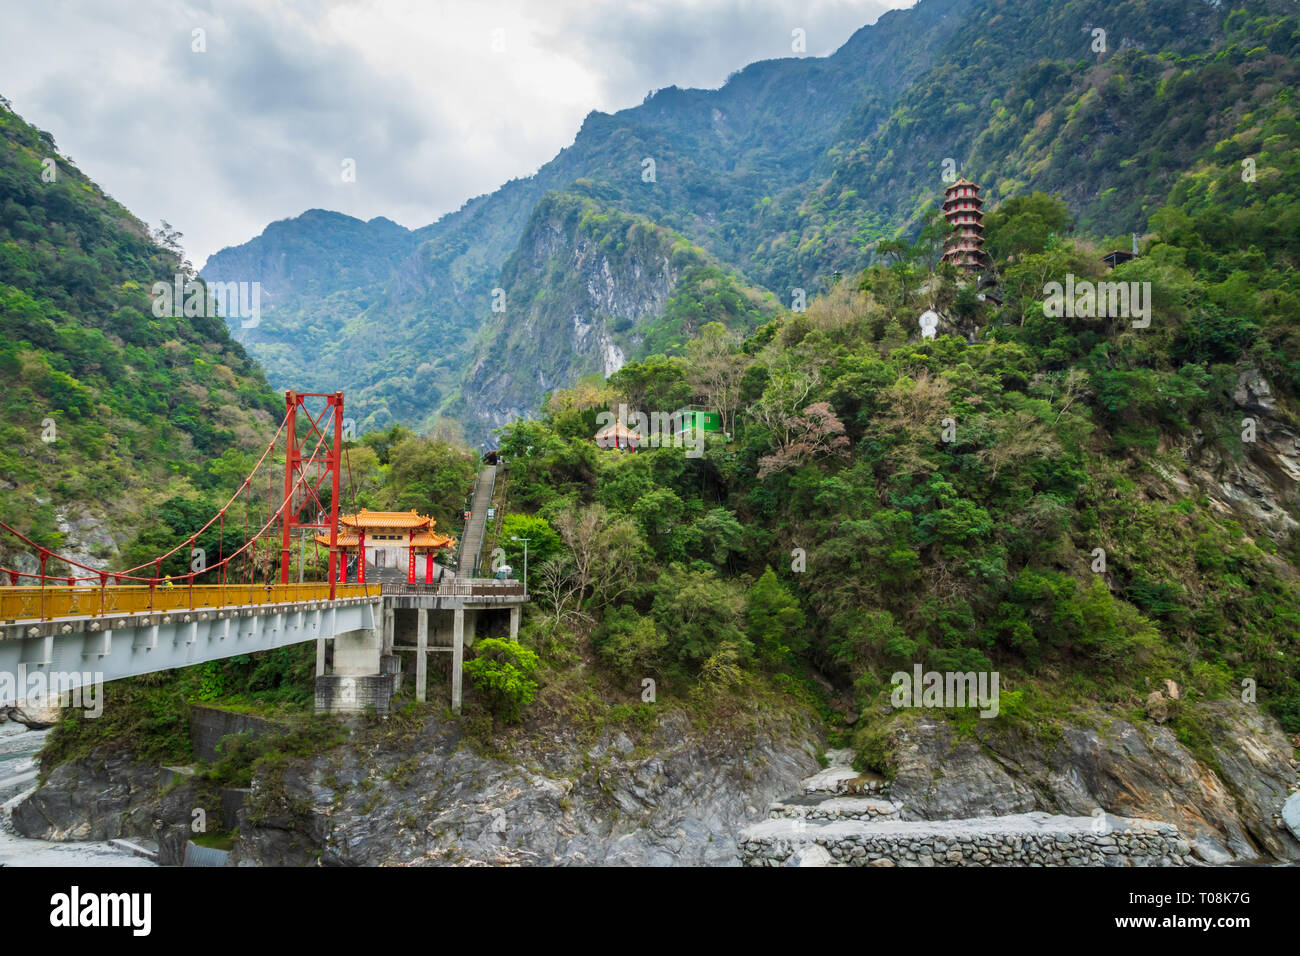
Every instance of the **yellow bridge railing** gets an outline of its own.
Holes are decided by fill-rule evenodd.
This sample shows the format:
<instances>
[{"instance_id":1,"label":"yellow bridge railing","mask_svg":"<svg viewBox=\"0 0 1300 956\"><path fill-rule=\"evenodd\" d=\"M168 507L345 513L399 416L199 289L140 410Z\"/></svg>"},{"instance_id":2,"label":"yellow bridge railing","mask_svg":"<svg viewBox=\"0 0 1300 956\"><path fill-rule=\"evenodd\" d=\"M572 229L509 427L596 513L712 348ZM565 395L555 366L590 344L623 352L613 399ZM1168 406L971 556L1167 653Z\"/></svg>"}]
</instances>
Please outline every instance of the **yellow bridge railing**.
<instances>
[{"instance_id":1,"label":"yellow bridge railing","mask_svg":"<svg viewBox=\"0 0 1300 956\"><path fill-rule=\"evenodd\" d=\"M330 600L329 583L292 583L288 584L222 585L177 585L151 588L146 585L109 585L102 588L91 586L0 587L0 622L111 615L154 611L191 610L246 605L272 604ZM380 584L340 584L335 585L335 599L379 596Z\"/></svg>"}]
</instances>

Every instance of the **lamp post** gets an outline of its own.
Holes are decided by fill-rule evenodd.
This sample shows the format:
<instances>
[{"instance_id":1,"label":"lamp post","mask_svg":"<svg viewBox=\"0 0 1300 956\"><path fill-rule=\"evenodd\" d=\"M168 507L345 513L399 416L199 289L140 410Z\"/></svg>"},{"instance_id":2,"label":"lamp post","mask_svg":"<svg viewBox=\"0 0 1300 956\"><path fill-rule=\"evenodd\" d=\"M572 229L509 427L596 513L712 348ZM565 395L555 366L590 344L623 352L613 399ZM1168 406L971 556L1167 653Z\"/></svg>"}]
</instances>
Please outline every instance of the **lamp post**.
<instances>
[{"instance_id":1,"label":"lamp post","mask_svg":"<svg viewBox=\"0 0 1300 956\"><path fill-rule=\"evenodd\" d=\"M529 538L523 538L516 536L511 536L511 541L522 541L524 546L524 573L525 597L528 592L527 569L527 558L528 550L527 550Z\"/></svg>"}]
</instances>

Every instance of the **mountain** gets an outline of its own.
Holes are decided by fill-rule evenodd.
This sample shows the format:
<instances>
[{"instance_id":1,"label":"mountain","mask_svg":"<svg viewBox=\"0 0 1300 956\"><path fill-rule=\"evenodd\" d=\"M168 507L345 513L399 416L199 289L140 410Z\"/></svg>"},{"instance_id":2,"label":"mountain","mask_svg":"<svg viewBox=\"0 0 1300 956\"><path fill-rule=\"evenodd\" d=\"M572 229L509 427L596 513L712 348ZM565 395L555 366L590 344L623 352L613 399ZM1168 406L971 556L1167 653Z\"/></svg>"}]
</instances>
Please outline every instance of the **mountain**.
<instances>
[{"instance_id":1,"label":"mountain","mask_svg":"<svg viewBox=\"0 0 1300 956\"><path fill-rule=\"evenodd\" d=\"M588 368L581 360L544 354L566 343L537 341L528 361L482 367L501 351L482 336L493 328L493 289L506 289L505 264L528 254L526 233L549 192L577 192L680 233L751 286L767 290L788 306L797 287L812 296L873 261L878 240L913 235L957 172L980 181L991 206L1011 196L1042 190L1066 198L1080 234L1101 238L1141 230L1182 172L1211 158L1240 121L1281 94L1270 79L1283 69L1295 42L1282 0L1255 0L1229 5L1162 0L921 0L913 8L887 13L826 58L795 58L751 64L717 90L662 89L634 109L588 115L573 143L538 171L384 246L388 225L323 223L319 210L279 224L245 245L216 253L202 270L209 279L273 280L278 296L260 328L234 331L282 384L342 387L357 397L362 427L385 427L393 421L427 425L445 413L460 419L473 439L484 441L503 411L471 402L485 379L528 378L531 366ZM336 241L356 243L359 267L347 272L335 268ZM594 303L578 314L582 326L595 322Z\"/></svg>"},{"instance_id":2,"label":"mountain","mask_svg":"<svg viewBox=\"0 0 1300 956\"><path fill-rule=\"evenodd\" d=\"M156 315L151 295L155 281L171 287L184 270L173 235L156 236L59 153L52 138L23 121L0 98L0 373L5 384L0 445L0 518L44 545L90 562L108 558L148 522L145 510L167 498L210 491L228 480L221 467L264 445L283 407L254 361L229 335L221 317ZM0 564L36 571L36 557L8 539L0 543Z\"/></svg>"},{"instance_id":3,"label":"mountain","mask_svg":"<svg viewBox=\"0 0 1300 956\"><path fill-rule=\"evenodd\" d=\"M718 91L663 89L638 106L612 115L592 112L570 145L531 177L512 181L412 235L418 247L391 259L388 277L371 285L338 279L331 254L334 233L317 235L322 224L318 211L275 225L247 244L215 253L201 271L212 281L261 281L276 292L259 328L233 331L270 370L277 384L341 387L357 398L360 427L385 427L392 422L427 423L450 397L474 358L476 334L491 317L492 289L501 287L500 270L514 253L536 206L549 191L570 191L579 180L608 204L661 222L728 262L748 244L735 230L736 212L761 207L770 196L804 182L869 83L888 98L931 61L934 47L958 25L954 12L969 6L969 0L930 0L906 17L890 12L831 57L767 61L749 65ZM349 230L373 250L375 235L354 219ZM466 423L476 438L487 439L485 421L474 415ZM655 159L654 182L643 181L646 157ZM285 275L299 276L287 288L275 280Z\"/></svg>"},{"instance_id":4,"label":"mountain","mask_svg":"<svg viewBox=\"0 0 1300 956\"><path fill-rule=\"evenodd\" d=\"M450 408L451 414L499 427L539 409L546 394L591 374L604 378L620 369L629 358L679 347L710 321L719 321L734 331L746 333L781 311L772 294L750 288L701 249L665 227L580 195L550 192L537 204L515 251L501 270L501 309L484 325L464 382L461 405Z\"/></svg>"}]
</instances>

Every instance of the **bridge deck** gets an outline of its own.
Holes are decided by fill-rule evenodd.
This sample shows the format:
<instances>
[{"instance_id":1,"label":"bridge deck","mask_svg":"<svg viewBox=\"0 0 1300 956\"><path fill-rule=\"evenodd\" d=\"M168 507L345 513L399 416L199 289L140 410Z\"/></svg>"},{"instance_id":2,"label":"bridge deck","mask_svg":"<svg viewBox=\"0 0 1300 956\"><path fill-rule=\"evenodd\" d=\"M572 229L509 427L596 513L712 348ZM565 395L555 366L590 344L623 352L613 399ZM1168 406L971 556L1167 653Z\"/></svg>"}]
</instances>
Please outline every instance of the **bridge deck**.
<instances>
[{"instance_id":1,"label":"bridge deck","mask_svg":"<svg viewBox=\"0 0 1300 956\"><path fill-rule=\"evenodd\" d=\"M61 587L52 584L45 587L0 587L0 622L88 617L157 611L188 610L237 606L325 601L330 600L330 585L326 583L292 583L285 585L203 585L150 588L144 585ZM336 584L335 599L348 599L380 595L379 584Z\"/></svg>"},{"instance_id":2,"label":"bridge deck","mask_svg":"<svg viewBox=\"0 0 1300 956\"><path fill-rule=\"evenodd\" d=\"M26 621L43 621L171 611L210 609L235 606L276 605L330 601L330 586L326 583L293 583L285 585L202 585L153 588L137 585L94 587L88 586L0 587L0 625ZM393 595L467 599L490 603L521 603L527 600L522 582L509 580L449 578L436 584L336 584L335 600Z\"/></svg>"}]
</instances>

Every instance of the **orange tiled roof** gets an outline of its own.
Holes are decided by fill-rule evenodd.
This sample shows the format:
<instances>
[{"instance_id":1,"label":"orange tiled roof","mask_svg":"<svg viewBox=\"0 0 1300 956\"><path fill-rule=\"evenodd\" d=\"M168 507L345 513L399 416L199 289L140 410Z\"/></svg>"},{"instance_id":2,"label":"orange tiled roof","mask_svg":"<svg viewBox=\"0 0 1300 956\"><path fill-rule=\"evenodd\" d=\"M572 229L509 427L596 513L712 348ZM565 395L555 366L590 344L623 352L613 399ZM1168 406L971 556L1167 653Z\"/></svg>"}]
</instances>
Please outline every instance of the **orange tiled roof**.
<instances>
[{"instance_id":1,"label":"orange tiled roof","mask_svg":"<svg viewBox=\"0 0 1300 956\"><path fill-rule=\"evenodd\" d=\"M358 535L346 533L341 531L337 536L337 543L339 547L356 547L358 543ZM329 535L317 534L314 539L316 543L328 547L329 545Z\"/></svg>"},{"instance_id":2,"label":"orange tiled roof","mask_svg":"<svg viewBox=\"0 0 1300 956\"><path fill-rule=\"evenodd\" d=\"M386 512L372 511L363 508L357 515L339 515L339 522L344 525L369 529L426 529L434 523L430 517L417 514L414 510L407 512Z\"/></svg>"},{"instance_id":3,"label":"orange tiled roof","mask_svg":"<svg viewBox=\"0 0 1300 956\"><path fill-rule=\"evenodd\" d=\"M437 549L448 548L455 544L455 539L448 536L426 531L417 531L411 537L410 542L377 542L379 546L395 544L399 547L433 548ZM340 532L337 537L337 545L341 548L358 548L358 535L344 532ZM328 548L329 544L328 535L317 534L314 540L319 544Z\"/></svg>"}]
</instances>

